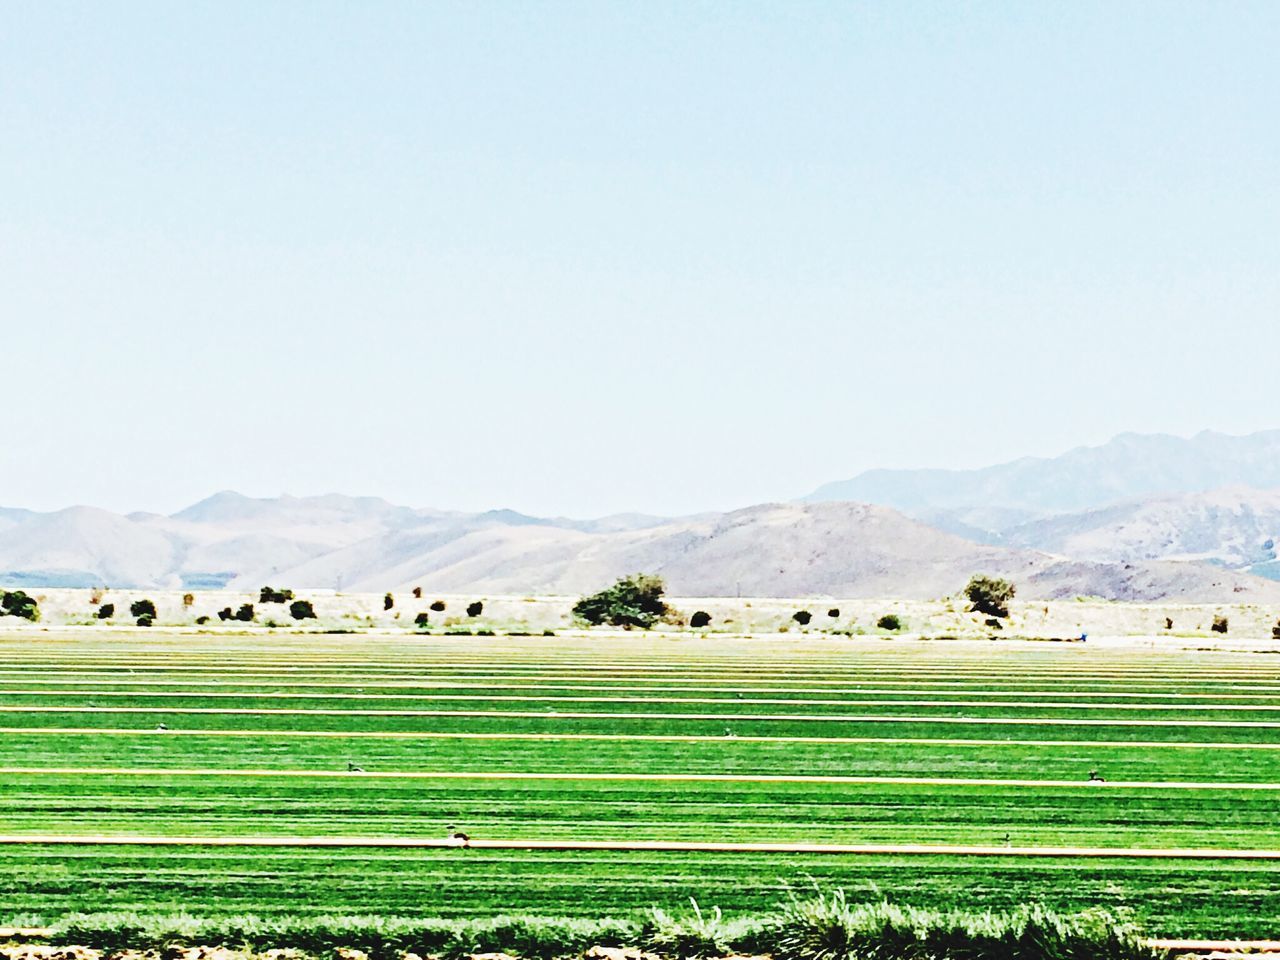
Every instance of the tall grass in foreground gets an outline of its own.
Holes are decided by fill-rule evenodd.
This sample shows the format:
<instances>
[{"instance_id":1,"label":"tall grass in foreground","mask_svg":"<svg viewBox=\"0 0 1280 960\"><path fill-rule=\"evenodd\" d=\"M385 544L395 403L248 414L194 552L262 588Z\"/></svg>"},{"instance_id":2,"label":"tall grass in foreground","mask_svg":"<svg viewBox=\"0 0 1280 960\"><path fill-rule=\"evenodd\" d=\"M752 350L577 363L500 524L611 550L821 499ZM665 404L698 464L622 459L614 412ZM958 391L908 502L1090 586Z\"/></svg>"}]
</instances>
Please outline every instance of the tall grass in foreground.
<instances>
[{"instance_id":1,"label":"tall grass in foreground","mask_svg":"<svg viewBox=\"0 0 1280 960\"><path fill-rule=\"evenodd\" d=\"M771 914L731 919L697 908L677 916L655 909L645 919L562 919L512 916L478 920L346 916L266 918L250 916L204 919L181 915L147 916L128 913L76 914L59 921L50 931L49 941L112 950L204 945L260 951L287 947L315 955L343 948L363 950L376 960L386 960L408 953L456 960L476 953L503 952L531 960L579 956L591 946L642 948L669 958L721 957L733 953L769 954L781 960L1148 960L1155 956L1129 925L1100 910L1065 916L1033 904L1008 913L941 911L900 906L890 903L850 904L841 891L791 901Z\"/></svg>"}]
</instances>

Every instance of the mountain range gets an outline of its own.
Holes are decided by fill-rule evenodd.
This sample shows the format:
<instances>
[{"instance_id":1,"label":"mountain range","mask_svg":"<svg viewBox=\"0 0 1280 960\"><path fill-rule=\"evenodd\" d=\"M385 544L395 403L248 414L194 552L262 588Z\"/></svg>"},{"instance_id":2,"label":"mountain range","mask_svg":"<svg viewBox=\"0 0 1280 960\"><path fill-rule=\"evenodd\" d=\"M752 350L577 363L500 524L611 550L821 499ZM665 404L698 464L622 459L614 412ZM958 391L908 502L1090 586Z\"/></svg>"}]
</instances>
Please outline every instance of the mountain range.
<instances>
[{"instance_id":1,"label":"mountain range","mask_svg":"<svg viewBox=\"0 0 1280 960\"><path fill-rule=\"evenodd\" d=\"M1240 437L1204 433L1190 439L1125 434L1100 447L1076 449L1058 458L1026 459L973 471L875 471L821 488L801 500L679 518L624 514L589 521L534 517L509 510L468 513L398 506L377 498L340 496L251 498L228 490L171 515L114 513L86 506L46 513L0 507L0 583L22 586L88 586L255 589L263 584L356 591L403 590L416 585L435 592L577 595L638 569L663 574L672 592L684 596L890 596L928 598L955 593L974 571L1010 576L1026 598L1090 595L1115 599L1280 602L1280 430Z\"/></svg>"}]
</instances>

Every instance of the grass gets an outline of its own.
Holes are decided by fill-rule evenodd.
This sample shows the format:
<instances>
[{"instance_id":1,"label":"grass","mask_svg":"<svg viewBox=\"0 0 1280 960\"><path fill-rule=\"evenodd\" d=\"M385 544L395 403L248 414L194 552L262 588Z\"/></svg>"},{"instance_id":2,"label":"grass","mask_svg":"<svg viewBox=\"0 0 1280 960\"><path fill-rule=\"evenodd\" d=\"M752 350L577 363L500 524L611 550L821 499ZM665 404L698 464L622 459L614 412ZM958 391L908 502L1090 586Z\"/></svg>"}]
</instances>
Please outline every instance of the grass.
<instances>
[{"instance_id":1,"label":"grass","mask_svg":"<svg viewBox=\"0 0 1280 960\"><path fill-rule=\"evenodd\" d=\"M1280 785L1280 727L1280 687L1280 663L1244 654L1032 644L933 644L885 640L758 640L557 637L172 636L158 629L146 635L7 634L0 638L0 770L0 835L441 837L451 823L480 838L1000 845L1242 849L1275 847L1280 790L1244 790L1228 784ZM1150 936L1263 937L1280 933L1280 864L1238 861L929 856L348 848L101 847L87 844L0 846L0 920L34 911L51 921L109 909L145 917L186 910L216 924L251 915L269 926L360 914L373 926L405 916L479 925L499 915L656 924L650 905L704 904L701 921L684 917L684 929L757 920L811 879L852 898L822 907L835 917L856 901L900 903L892 923L966 910L1014 915L1028 904L1072 914L1097 906L1126 913ZM940 783L721 781L711 775L939 778ZM492 773L555 773L564 780L492 779ZM958 783L962 779L1031 781L1021 786ZM1093 768L1112 781L1102 788L1084 782ZM675 773L705 780L625 779ZM472 772L474 780L431 776L432 772Z\"/></svg>"},{"instance_id":2,"label":"grass","mask_svg":"<svg viewBox=\"0 0 1280 960\"><path fill-rule=\"evenodd\" d=\"M783 960L860 960L1006 958L1013 960L1150 960L1155 954L1143 945L1132 926L1100 910L1065 916L1035 905L1005 913L923 910L886 903L850 904L842 891L789 900L780 910L727 920L719 910L703 911L694 900L690 908L673 914L657 908L639 919L595 919L506 916L482 920L433 919L375 916L326 916L299 918L265 918L252 915L202 919L183 914L151 916L123 913L73 915L62 920L48 933L50 942L81 944L104 950L177 948L200 945L254 950L293 949L316 955L339 948L358 949L379 960L411 953L455 960L477 953L501 952L541 960L578 955L593 946L634 946L670 957L712 957L735 953L765 953Z\"/></svg>"}]
</instances>

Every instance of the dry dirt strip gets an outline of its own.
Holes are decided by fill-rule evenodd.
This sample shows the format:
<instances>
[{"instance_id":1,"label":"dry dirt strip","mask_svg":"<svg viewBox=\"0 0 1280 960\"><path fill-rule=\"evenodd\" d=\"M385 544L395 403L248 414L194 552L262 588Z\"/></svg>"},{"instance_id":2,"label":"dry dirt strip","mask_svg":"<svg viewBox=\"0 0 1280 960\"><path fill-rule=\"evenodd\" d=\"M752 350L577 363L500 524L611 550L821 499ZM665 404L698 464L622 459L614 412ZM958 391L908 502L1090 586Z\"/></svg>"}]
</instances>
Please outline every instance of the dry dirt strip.
<instances>
[{"instance_id":1,"label":"dry dirt strip","mask_svg":"<svg viewBox=\"0 0 1280 960\"><path fill-rule=\"evenodd\" d=\"M316 700L474 702L575 703L698 704L763 704L779 706L908 707L968 708L1011 708L1138 711L1224 711L1269 712L1280 711L1280 704L1211 703L1086 703L1071 701L1025 701L910 699L828 699L768 698L631 696L555 697L521 695L317 693L270 691L166 691L46 690L0 690L0 697L86 697L156 699Z\"/></svg>"},{"instance_id":2,"label":"dry dirt strip","mask_svg":"<svg viewBox=\"0 0 1280 960\"><path fill-rule=\"evenodd\" d=\"M936 738L776 736L740 735L728 739L722 735L553 733L430 731L313 731L286 729L199 729L185 730L145 728L44 727L0 727L0 736L80 736L246 737L274 739L282 737L361 739L418 740L610 741L827 744L857 744L967 746L1061 747L1211 749L1238 750L1280 750L1280 742L1225 742L1061 739L1055 740Z\"/></svg>"},{"instance_id":3,"label":"dry dirt strip","mask_svg":"<svg viewBox=\"0 0 1280 960\"><path fill-rule=\"evenodd\" d=\"M1224 958L1249 957L1253 960L1270 960L1280 956L1280 941L1270 940L1245 941L1187 940L1157 939L1142 941L1150 948L1157 951L1179 954L1193 954L1213 960ZM44 940L53 936L52 928L24 927L0 927L0 941Z\"/></svg>"},{"instance_id":4,"label":"dry dirt strip","mask_svg":"<svg viewBox=\"0 0 1280 960\"><path fill-rule=\"evenodd\" d=\"M492 690L493 683L453 682L386 682L335 676L339 683L284 680L224 683L219 680L174 680L166 677L141 680L102 676L89 680L65 679L27 679L20 675L6 679L23 683L23 689L0 691L3 695L22 696L87 695L110 696L129 695L128 691L86 690L82 688L100 686L153 688L160 684L167 688L198 688L195 693L165 690L164 696L202 696L209 690L225 691L226 686L236 686L237 690L217 694L221 696L286 696L281 688L332 691L319 697L345 698L352 695L342 692L353 687L357 692L368 686L380 689L433 690L473 689ZM1132 700L1142 699L1183 701L1186 705L1196 705L1193 701L1280 700L1278 693L1216 693L1083 691L1071 690L1072 701L1080 699ZM1043 697L1052 690L976 690L960 685L947 689L937 684L920 690L916 683L905 683L891 688L847 685L848 693L863 695L903 695L910 693L937 698L962 694L967 697L987 698L1010 697ZM614 691L626 693L635 689L633 685L606 686L598 684L552 684L517 682L509 687L535 691L608 693ZM785 698L764 700L753 695L749 702L792 703L850 703L846 698L838 701ZM666 698L642 697L615 698L611 695L589 700L606 702L616 699L647 702L668 702ZM772 694L812 694L814 690L770 687L761 691ZM674 698L670 702L733 702L738 698L722 696L697 700ZM457 699L448 697L378 694L384 699ZM660 687L655 692L685 692L682 688ZM518 697L513 699L569 699L557 698ZM471 699L500 699L491 695ZM55 690L31 689L40 687L59 687ZM829 693L841 691L822 690L816 692ZM308 695L289 693L296 698Z\"/></svg>"},{"instance_id":5,"label":"dry dirt strip","mask_svg":"<svg viewBox=\"0 0 1280 960\"><path fill-rule=\"evenodd\" d=\"M6 706L0 706L0 713L88 713L201 715L448 717L511 719L568 719L730 721L891 723L942 724L1175 727L1218 727L1280 729L1280 721L1260 721L1181 719L1176 720L1111 718L1101 719L1027 717L978 717L875 715L704 714L596 711L576 712L548 710L542 711L396 710L364 709L234 708L55 706Z\"/></svg>"},{"instance_id":6,"label":"dry dirt strip","mask_svg":"<svg viewBox=\"0 0 1280 960\"><path fill-rule=\"evenodd\" d=\"M212 837L188 836L21 834L0 836L0 845L50 845L268 847L452 849L582 851L820 854L862 856L934 856L1028 858L1097 858L1120 859L1280 861L1280 849L1134 848L1098 847L1029 847L929 844L884 845L880 844L814 844L808 843L564 840L498 840L472 839L466 842L445 838L300 836Z\"/></svg>"},{"instance_id":7,"label":"dry dirt strip","mask_svg":"<svg viewBox=\"0 0 1280 960\"><path fill-rule=\"evenodd\" d=\"M460 771L364 771L273 769L39 767L2 767L0 776L90 776L326 778L521 781L697 782L716 783L809 783L816 784L946 786L1033 788L1196 790L1259 791L1280 791L1280 783L1236 782L1117 781L907 777L903 776L699 774L667 773Z\"/></svg>"}]
</instances>

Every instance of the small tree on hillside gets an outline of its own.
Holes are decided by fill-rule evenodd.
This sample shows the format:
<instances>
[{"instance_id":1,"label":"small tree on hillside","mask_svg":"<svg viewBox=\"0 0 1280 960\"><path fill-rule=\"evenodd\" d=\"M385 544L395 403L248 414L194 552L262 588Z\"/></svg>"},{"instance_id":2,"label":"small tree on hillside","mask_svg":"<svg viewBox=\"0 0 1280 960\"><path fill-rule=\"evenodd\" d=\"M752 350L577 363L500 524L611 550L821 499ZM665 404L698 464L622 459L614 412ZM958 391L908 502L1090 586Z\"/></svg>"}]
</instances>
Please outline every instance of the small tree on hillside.
<instances>
[{"instance_id":1,"label":"small tree on hillside","mask_svg":"<svg viewBox=\"0 0 1280 960\"><path fill-rule=\"evenodd\" d=\"M573 615L593 625L608 624L629 629L633 627L648 629L671 612L662 598L665 591L664 581L659 576L639 573L620 579L604 590L579 600L572 609Z\"/></svg>"},{"instance_id":2,"label":"small tree on hillside","mask_svg":"<svg viewBox=\"0 0 1280 960\"><path fill-rule=\"evenodd\" d=\"M272 603L278 603L282 604L290 601L294 599L294 592L290 589L277 590L269 586L265 586L260 590L259 603L263 604Z\"/></svg>"},{"instance_id":3,"label":"small tree on hillside","mask_svg":"<svg viewBox=\"0 0 1280 960\"><path fill-rule=\"evenodd\" d=\"M149 617L153 620L156 618L157 614L156 606L152 600L144 598L131 603L130 608L130 613L134 618Z\"/></svg>"},{"instance_id":4,"label":"small tree on hillside","mask_svg":"<svg viewBox=\"0 0 1280 960\"><path fill-rule=\"evenodd\" d=\"M1016 589L1012 583L1004 579L974 574L965 589L965 593L972 605L971 612L981 613L990 617L1007 618L1009 614L1008 604L1014 597Z\"/></svg>"},{"instance_id":5,"label":"small tree on hillside","mask_svg":"<svg viewBox=\"0 0 1280 960\"><path fill-rule=\"evenodd\" d=\"M812 614L806 610L799 610L793 613L792 618L794 621L802 626L806 626L812 621Z\"/></svg>"},{"instance_id":6,"label":"small tree on hillside","mask_svg":"<svg viewBox=\"0 0 1280 960\"><path fill-rule=\"evenodd\" d=\"M9 616L14 616L34 622L40 620L40 614L37 601L21 590L13 591L0 591L0 615Z\"/></svg>"},{"instance_id":7,"label":"small tree on hillside","mask_svg":"<svg viewBox=\"0 0 1280 960\"><path fill-rule=\"evenodd\" d=\"M316 617L312 602L308 600L294 600L289 607L289 611L292 618L296 620L311 619L315 619Z\"/></svg>"}]
</instances>

